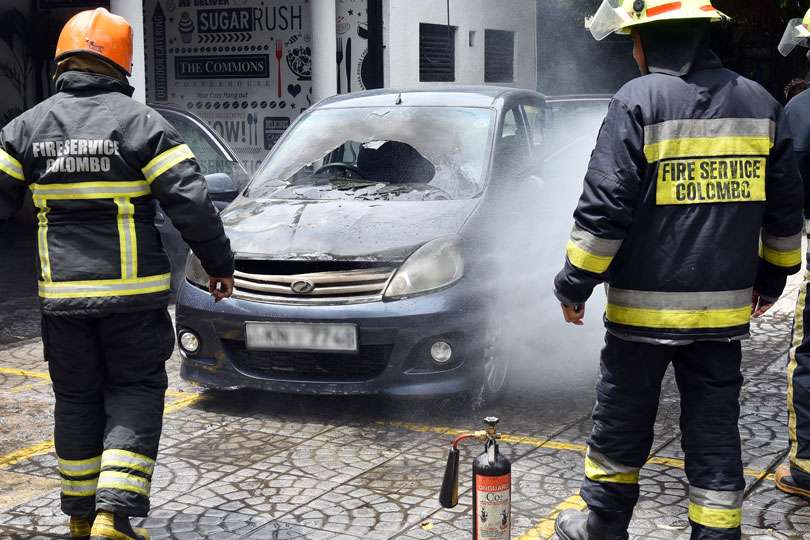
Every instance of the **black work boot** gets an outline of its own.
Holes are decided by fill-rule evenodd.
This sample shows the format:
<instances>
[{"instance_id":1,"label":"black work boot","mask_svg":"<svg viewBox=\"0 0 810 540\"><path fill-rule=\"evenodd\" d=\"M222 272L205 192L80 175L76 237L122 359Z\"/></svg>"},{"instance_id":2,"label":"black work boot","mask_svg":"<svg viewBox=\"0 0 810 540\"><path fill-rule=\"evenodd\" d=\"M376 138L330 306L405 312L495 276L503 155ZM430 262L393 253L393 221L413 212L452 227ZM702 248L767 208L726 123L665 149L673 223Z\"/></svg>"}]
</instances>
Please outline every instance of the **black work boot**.
<instances>
[{"instance_id":1,"label":"black work boot","mask_svg":"<svg viewBox=\"0 0 810 540\"><path fill-rule=\"evenodd\" d=\"M560 540L628 540L629 536L627 530L632 514L631 512L607 512L591 510L587 512L575 510L566 510L559 514L555 522L555 531Z\"/></svg>"},{"instance_id":2,"label":"black work boot","mask_svg":"<svg viewBox=\"0 0 810 540\"><path fill-rule=\"evenodd\" d=\"M792 476L789 464L782 464L776 469L774 481L777 488L782 492L802 497L810 501L810 486L801 484Z\"/></svg>"},{"instance_id":3,"label":"black work boot","mask_svg":"<svg viewBox=\"0 0 810 540\"><path fill-rule=\"evenodd\" d=\"M132 527L127 516L104 511L99 511L93 523L90 540L150 540L150 536L145 529Z\"/></svg>"}]
</instances>

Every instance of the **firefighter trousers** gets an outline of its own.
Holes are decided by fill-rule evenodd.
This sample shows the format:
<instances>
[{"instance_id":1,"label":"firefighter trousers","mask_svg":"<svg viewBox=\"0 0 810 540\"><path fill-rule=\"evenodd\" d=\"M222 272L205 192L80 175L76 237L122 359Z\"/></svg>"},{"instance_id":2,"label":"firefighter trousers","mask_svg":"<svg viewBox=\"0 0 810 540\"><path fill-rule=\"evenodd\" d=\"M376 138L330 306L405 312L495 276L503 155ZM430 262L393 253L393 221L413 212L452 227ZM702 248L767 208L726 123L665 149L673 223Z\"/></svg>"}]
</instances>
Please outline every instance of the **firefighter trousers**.
<instances>
[{"instance_id":1,"label":"firefighter trousers","mask_svg":"<svg viewBox=\"0 0 810 540\"><path fill-rule=\"evenodd\" d=\"M801 486L810 489L810 312L806 302L810 286L810 282L806 279L799 294L794 317L792 343L788 358L787 377L787 391L788 425L790 444L789 459L792 478Z\"/></svg>"},{"instance_id":2,"label":"firefighter trousers","mask_svg":"<svg viewBox=\"0 0 810 540\"><path fill-rule=\"evenodd\" d=\"M670 363L673 367L681 398L681 445L685 453L685 470L690 486L689 518L692 529L692 539L739 539L741 535L742 502L744 483L738 422L740 412L739 397L742 384L740 343L703 341L681 346L657 345L625 341L608 333L601 358L601 371L585 463L585 474L581 494L589 507L600 510L631 512L639 498L639 473L651 451L662 380Z\"/></svg>"},{"instance_id":3,"label":"firefighter trousers","mask_svg":"<svg viewBox=\"0 0 810 540\"><path fill-rule=\"evenodd\" d=\"M62 485L61 502L64 513L76 516L88 516L102 510L133 516L147 516L151 483L161 433L164 399L167 383L165 363L174 349L174 334L171 319L166 309L155 310L91 317L42 315L42 330L44 346L55 395L55 446Z\"/></svg>"}]
</instances>

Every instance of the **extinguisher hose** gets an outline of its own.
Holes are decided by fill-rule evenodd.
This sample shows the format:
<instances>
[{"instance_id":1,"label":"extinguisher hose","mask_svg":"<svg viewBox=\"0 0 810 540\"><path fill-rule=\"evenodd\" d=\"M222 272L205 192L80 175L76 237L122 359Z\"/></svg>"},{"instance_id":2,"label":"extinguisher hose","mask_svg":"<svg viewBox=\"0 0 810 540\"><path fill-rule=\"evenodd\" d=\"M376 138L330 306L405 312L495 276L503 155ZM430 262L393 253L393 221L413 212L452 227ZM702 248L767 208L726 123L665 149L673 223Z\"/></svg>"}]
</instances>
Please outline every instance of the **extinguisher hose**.
<instances>
[{"instance_id":1,"label":"extinguisher hose","mask_svg":"<svg viewBox=\"0 0 810 540\"><path fill-rule=\"evenodd\" d=\"M475 436L477 435L470 433L466 433L468 434L462 434L454 438L452 442L452 447L453 449L457 449L459 444L464 440L477 437Z\"/></svg>"}]
</instances>

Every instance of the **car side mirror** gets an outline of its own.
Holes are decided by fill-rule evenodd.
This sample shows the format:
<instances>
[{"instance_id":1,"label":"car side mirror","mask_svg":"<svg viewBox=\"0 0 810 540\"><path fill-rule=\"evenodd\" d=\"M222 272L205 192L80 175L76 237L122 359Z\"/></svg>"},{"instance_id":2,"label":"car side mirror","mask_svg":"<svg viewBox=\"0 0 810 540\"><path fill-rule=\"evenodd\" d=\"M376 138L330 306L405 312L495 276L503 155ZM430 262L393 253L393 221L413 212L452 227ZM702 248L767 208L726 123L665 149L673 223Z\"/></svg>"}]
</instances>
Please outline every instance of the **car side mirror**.
<instances>
[{"instance_id":1,"label":"car side mirror","mask_svg":"<svg viewBox=\"0 0 810 540\"><path fill-rule=\"evenodd\" d=\"M211 198L216 201L221 201L230 202L239 194L239 186L228 174L222 173L214 173L205 176L205 178Z\"/></svg>"}]
</instances>

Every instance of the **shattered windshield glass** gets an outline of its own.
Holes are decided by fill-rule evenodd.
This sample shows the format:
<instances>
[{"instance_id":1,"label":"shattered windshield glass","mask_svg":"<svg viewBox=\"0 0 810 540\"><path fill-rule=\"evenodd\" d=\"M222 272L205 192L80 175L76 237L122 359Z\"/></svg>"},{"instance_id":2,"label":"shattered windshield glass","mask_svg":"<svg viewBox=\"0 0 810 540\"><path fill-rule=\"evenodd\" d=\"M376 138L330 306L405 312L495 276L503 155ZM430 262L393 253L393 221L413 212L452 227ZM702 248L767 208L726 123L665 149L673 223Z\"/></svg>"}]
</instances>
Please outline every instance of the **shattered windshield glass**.
<instances>
[{"instance_id":1,"label":"shattered windshield glass","mask_svg":"<svg viewBox=\"0 0 810 540\"><path fill-rule=\"evenodd\" d=\"M302 120L284 140L258 173L246 196L253 198L320 200L352 199L359 200L438 200L474 198L481 192L485 181L485 170L489 160L493 111L481 108L420 107L394 107L330 109L315 111Z\"/></svg>"}]
</instances>

